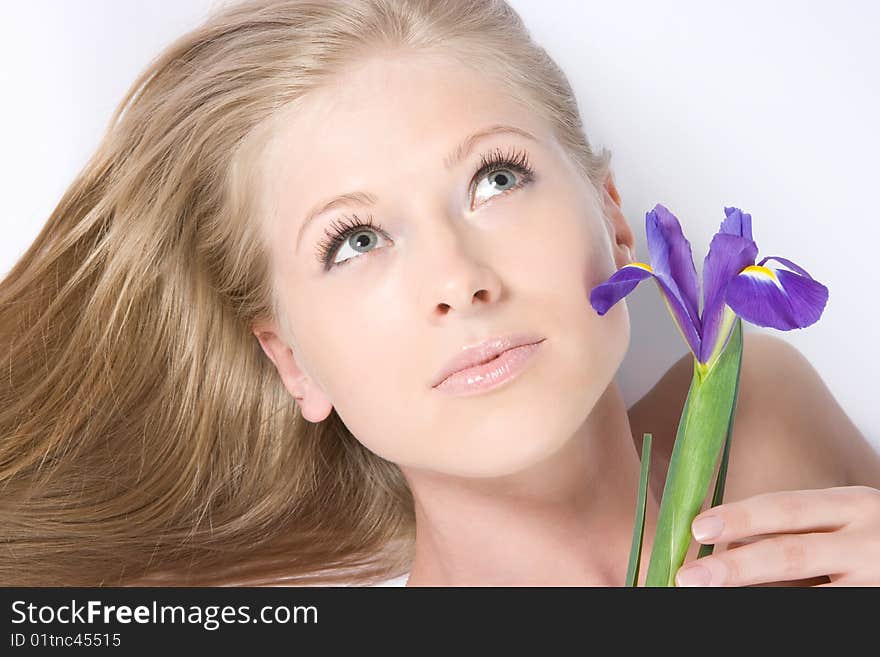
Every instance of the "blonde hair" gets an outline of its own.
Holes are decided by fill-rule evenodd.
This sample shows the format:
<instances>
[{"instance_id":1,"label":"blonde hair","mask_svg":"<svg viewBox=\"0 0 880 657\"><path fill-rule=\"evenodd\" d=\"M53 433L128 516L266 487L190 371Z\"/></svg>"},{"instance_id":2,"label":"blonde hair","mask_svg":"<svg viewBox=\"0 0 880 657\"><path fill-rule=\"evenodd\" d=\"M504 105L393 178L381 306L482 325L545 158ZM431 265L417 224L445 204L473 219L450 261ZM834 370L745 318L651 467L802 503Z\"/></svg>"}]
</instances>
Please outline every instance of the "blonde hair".
<instances>
[{"instance_id":1,"label":"blonde hair","mask_svg":"<svg viewBox=\"0 0 880 657\"><path fill-rule=\"evenodd\" d=\"M64 194L33 243L0 284L0 502L0 581L5 585L77 585L374 584L408 571L414 537L413 500L399 468L363 447L334 412L320 424L306 421L252 332L254 321L278 316L266 247L260 239L257 172L247 164L259 153L271 116L364 58L380 51L439 52L475 63L546 120L587 181L597 186L609 171L610 151L594 154L583 131L574 94L564 74L532 39L515 11L502 0L262 0L223 5L201 26L176 40L143 71L118 106L96 151Z\"/></svg>"}]
</instances>

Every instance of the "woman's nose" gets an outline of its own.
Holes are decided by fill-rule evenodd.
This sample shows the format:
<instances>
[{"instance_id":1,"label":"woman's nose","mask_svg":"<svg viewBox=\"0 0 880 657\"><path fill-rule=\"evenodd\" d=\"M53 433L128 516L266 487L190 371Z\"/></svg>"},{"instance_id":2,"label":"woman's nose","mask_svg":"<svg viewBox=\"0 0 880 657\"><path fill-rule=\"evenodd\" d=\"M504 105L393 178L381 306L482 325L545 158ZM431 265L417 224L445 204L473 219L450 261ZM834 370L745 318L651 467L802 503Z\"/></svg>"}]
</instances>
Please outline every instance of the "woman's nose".
<instances>
[{"instance_id":1,"label":"woman's nose","mask_svg":"<svg viewBox=\"0 0 880 657\"><path fill-rule=\"evenodd\" d=\"M447 218L435 223L423 237L427 240L426 249L430 254L426 268L424 283L429 305L437 315L444 315L452 311L461 314L470 314L483 305L497 301L500 297L502 289L501 281L491 262L491 251L479 242L480 239L488 239L488 235L480 236L477 231L470 231L461 224Z\"/></svg>"}]
</instances>

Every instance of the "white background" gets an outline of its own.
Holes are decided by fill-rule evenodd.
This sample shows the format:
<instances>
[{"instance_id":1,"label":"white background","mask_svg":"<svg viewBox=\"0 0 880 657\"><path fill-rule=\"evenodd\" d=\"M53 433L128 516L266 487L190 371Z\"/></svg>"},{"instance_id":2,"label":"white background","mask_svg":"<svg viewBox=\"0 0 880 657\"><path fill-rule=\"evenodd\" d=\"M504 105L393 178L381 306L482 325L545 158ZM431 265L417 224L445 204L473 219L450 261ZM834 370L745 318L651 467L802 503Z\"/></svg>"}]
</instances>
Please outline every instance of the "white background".
<instances>
[{"instance_id":1,"label":"white background","mask_svg":"<svg viewBox=\"0 0 880 657\"><path fill-rule=\"evenodd\" d=\"M829 287L830 298L822 320L808 329L774 333L791 342L810 359L850 417L876 448L880 449L880 412L877 399L880 352L875 338L880 314L876 301L880 272L873 257L880 234L877 208L880 99L880 4L868 0L841 2L650 2L558 0L511 0L538 42L556 59L574 86L591 142L614 151L612 162L624 212L637 234L637 258L648 260L644 231L645 213L660 202L678 216L693 247L698 272L727 205L751 212L759 256L777 255L791 259ZM34 0L15 2L0 3L0 122L2 126L0 275L9 270L35 236L98 142L117 103L137 75L168 42L200 21L216 3L211 0ZM637 400L686 349L654 285L646 282L628 297L633 341L618 378L628 405ZM771 331L747 325L746 331Z\"/></svg>"}]
</instances>

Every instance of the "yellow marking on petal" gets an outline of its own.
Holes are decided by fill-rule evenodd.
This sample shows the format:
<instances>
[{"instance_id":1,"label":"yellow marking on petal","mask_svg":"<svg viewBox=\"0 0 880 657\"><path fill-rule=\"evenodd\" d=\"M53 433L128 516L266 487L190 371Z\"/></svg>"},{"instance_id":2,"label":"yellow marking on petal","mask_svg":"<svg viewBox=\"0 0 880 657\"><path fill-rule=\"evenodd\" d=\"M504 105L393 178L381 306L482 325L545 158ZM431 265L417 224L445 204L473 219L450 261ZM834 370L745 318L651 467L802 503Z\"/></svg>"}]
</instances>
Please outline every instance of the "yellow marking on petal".
<instances>
[{"instance_id":1,"label":"yellow marking on petal","mask_svg":"<svg viewBox=\"0 0 880 657\"><path fill-rule=\"evenodd\" d=\"M743 269L740 273L743 274L755 273L755 274L768 276L772 279L776 279L775 273L770 269L764 266L754 265L750 265Z\"/></svg>"},{"instance_id":2,"label":"yellow marking on petal","mask_svg":"<svg viewBox=\"0 0 880 657\"><path fill-rule=\"evenodd\" d=\"M636 267L640 268L649 272L649 273L653 273L651 266L645 263L639 262L629 263L624 266Z\"/></svg>"},{"instance_id":3,"label":"yellow marking on petal","mask_svg":"<svg viewBox=\"0 0 880 657\"><path fill-rule=\"evenodd\" d=\"M785 291L774 271L767 267L756 265L751 265L744 268L740 273L740 275L746 275L765 280L769 278L779 289Z\"/></svg>"}]
</instances>

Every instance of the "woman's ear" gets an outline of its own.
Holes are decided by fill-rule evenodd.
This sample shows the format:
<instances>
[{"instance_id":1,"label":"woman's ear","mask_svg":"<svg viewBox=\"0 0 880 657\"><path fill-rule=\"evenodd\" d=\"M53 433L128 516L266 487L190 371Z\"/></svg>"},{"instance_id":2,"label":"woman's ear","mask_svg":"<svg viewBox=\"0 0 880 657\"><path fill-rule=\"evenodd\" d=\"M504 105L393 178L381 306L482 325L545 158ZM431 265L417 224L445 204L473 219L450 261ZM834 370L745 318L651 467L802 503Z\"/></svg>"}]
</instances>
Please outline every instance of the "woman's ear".
<instances>
[{"instance_id":1,"label":"woman's ear","mask_svg":"<svg viewBox=\"0 0 880 657\"><path fill-rule=\"evenodd\" d=\"M305 419L311 422L320 422L328 417L333 407L332 403L322 389L306 372L295 356L293 351L281 337L281 332L275 322L265 322L253 325L252 330L267 357L272 361L285 387L296 400Z\"/></svg>"},{"instance_id":2,"label":"woman's ear","mask_svg":"<svg viewBox=\"0 0 880 657\"><path fill-rule=\"evenodd\" d=\"M634 234L621 210L621 200L613 178L613 172L609 171L602 186L603 206L604 212L609 221L609 228L613 242L613 253L617 269L635 261Z\"/></svg>"}]
</instances>

